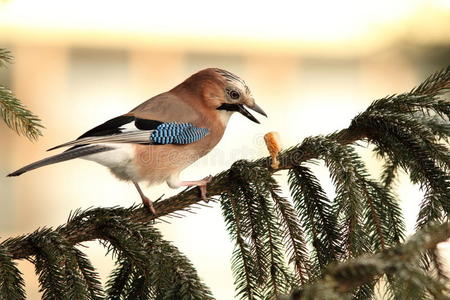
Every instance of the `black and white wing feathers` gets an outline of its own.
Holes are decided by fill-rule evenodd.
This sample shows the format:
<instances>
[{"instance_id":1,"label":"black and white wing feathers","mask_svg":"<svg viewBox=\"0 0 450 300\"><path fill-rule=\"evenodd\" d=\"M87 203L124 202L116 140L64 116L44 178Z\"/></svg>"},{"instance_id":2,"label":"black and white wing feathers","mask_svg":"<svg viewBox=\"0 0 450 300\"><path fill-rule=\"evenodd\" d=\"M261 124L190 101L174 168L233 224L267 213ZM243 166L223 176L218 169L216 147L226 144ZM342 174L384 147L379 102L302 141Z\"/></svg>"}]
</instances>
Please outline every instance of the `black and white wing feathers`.
<instances>
[{"instance_id":1,"label":"black and white wing feathers","mask_svg":"<svg viewBox=\"0 0 450 300\"><path fill-rule=\"evenodd\" d=\"M209 133L208 129L197 127L190 123L162 122L155 120L147 120L125 115L114 118L88 131L75 140L54 147L48 150L53 150L58 148L72 146L72 149L86 145L116 143L151 144L189 144L197 141L201 139Z\"/></svg>"}]
</instances>

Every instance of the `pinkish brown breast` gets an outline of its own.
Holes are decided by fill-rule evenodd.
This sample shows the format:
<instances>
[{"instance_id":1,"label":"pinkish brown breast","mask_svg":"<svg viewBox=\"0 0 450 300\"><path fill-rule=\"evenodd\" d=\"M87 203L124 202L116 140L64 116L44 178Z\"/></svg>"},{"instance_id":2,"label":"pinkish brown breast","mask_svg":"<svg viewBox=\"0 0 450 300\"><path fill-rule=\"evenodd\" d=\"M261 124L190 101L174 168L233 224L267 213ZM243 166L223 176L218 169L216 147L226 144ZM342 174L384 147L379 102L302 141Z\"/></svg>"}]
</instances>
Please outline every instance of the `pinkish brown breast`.
<instances>
[{"instance_id":1,"label":"pinkish brown breast","mask_svg":"<svg viewBox=\"0 0 450 300\"><path fill-rule=\"evenodd\" d=\"M208 124L201 124L195 125L208 129L210 133L200 140L196 142L184 145L175 145L171 144L165 145L134 145L135 156L133 162L137 169L137 174L140 181L146 181L151 185L161 183L167 180L173 174L177 174L190 165L211 151L215 147L222 137L225 129L219 120L209 120Z\"/></svg>"}]
</instances>

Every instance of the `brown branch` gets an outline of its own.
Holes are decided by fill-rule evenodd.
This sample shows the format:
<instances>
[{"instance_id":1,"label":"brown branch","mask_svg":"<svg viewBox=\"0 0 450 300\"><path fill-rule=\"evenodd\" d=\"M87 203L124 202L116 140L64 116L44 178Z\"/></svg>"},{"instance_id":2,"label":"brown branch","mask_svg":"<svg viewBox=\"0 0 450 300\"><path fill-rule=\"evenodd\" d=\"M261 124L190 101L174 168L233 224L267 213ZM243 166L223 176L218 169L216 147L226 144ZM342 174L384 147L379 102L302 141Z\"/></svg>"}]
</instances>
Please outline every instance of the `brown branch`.
<instances>
[{"instance_id":1,"label":"brown branch","mask_svg":"<svg viewBox=\"0 0 450 300\"><path fill-rule=\"evenodd\" d=\"M199 191L195 188L181 192L176 195L157 202L153 205L158 214L153 215L145 209L141 207L137 207L121 212L121 216L129 219L135 222L149 222L156 219L178 211L188 210L190 206L200 202ZM104 208L97 208L86 212L83 217L92 221L84 221L82 226L80 226L80 218L74 219L69 221L64 225L55 230L71 245L75 245L87 241L98 239L102 239L102 235L99 229L101 225L101 220L95 218L95 213L99 211L110 211L111 215L115 213L113 208L108 209ZM271 168L271 157L265 157L249 163L251 168L251 166L267 168L272 173L292 168L294 166L311 159L316 158L315 154L304 151L301 145L285 150L279 154L280 166L276 170ZM19 237L6 240L0 244L6 247L11 255L14 259L26 259L36 254L37 249L30 238ZM228 189L229 169L213 177L211 181L208 185L208 196L212 197L220 195ZM345 129L329 136L342 144L350 144L365 137L364 133L352 131Z\"/></svg>"}]
</instances>

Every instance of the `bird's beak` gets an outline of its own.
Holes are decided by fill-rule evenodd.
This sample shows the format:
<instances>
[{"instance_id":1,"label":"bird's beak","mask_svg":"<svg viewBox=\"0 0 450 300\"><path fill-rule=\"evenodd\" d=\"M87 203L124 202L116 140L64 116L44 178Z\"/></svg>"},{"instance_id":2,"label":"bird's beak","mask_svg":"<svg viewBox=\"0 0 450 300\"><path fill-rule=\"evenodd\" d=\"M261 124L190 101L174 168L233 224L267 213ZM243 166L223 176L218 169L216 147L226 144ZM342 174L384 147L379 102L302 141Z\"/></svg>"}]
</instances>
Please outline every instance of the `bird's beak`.
<instances>
[{"instance_id":1,"label":"bird's beak","mask_svg":"<svg viewBox=\"0 0 450 300\"><path fill-rule=\"evenodd\" d=\"M244 106L243 104L239 105L239 109L238 111L252 121L259 124L260 123ZM267 117L267 115L263 110L263 109L256 104L251 105L253 106L247 106L247 107L256 112L266 117Z\"/></svg>"},{"instance_id":2,"label":"bird's beak","mask_svg":"<svg viewBox=\"0 0 450 300\"><path fill-rule=\"evenodd\" d=\"M260 123L245 107L245 106L266 117L267 117L266 113L257 105L253 102L254 103L250 105L246 104L234 104L224 103L216 109L221 110L232 111L236 111L240 113L252 121L259 124Z\"/></svg>"}]
</instances>

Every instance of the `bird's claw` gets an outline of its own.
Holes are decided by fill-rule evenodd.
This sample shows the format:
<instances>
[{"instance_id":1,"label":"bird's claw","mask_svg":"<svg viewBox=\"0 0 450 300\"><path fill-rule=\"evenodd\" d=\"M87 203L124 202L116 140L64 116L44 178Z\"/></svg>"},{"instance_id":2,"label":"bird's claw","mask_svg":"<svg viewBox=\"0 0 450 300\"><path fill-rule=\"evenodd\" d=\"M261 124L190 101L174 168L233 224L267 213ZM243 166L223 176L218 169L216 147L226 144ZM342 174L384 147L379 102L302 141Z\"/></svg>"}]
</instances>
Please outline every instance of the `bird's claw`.
<instances>
[{"instance_id":1,"label":"bird's claw","mask_svg":"<svg viewBox=\"0 0 450 300\"><path fill-rule=\"evenodd\" d=\"M145 207L154 215L156 215L156 211L154 207L153 203L149 198L145 197L143 197L142 200L144 207Z\"/></svg>"},{"instance_id":2,"label":"bird's claw","mask_svg":"<svg viewBox=\"0 0 450 300\"><path fill-rule=\"evenodd\" d=\"M207 184L211 181L212 177L213 176L209 175L201 180L202 183L199 185L198 186L200 190L200 193L201 199L207 203L209 202L209 198L208 200L206 193L207 195L207 190L206 188Z\"/></svg>"},{"instance_id":3,"label":"bird's claw","mask_svg":"<svg viewBox=\"0 0 450 300\"><path fill-rule=\"evenodd\" d=\"M209 175L207 176L201 180L201 181L205 182L205 185L210 182L211 182L212 178L212 175Z\"/></svg>"}]
</instances>

